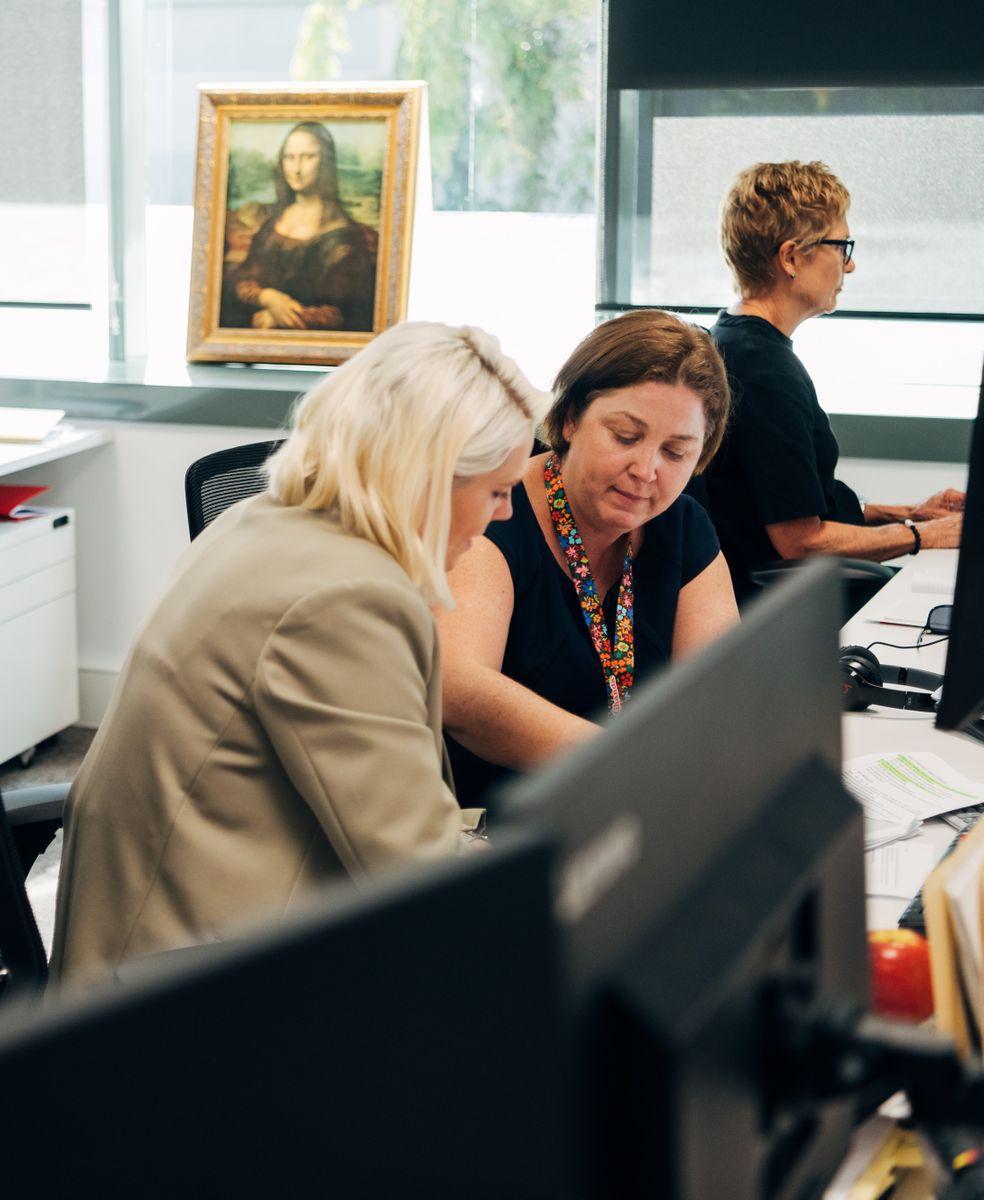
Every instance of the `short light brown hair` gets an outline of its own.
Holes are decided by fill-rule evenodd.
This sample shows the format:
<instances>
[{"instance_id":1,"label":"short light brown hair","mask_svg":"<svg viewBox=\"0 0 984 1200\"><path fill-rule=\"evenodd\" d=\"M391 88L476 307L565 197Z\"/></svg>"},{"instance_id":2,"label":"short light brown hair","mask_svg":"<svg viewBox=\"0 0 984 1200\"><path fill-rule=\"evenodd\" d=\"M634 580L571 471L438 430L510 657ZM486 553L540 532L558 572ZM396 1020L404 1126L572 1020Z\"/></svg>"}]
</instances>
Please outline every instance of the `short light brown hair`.
<instances>
[{"instance_id":1,"label":"short light brown hair","mask_svg":"<svg viewBox=\"0 0 984 1200\"><path fill-rule=\"evenodd\" d=\"M695 473L703 472L719 448L726 428L730 404L730 394L724 364L707 331L660 310L636 310L614 318L595 328L575 349L560 370L554 383L554 401L542 425L542 433L553 449L563 457L570 445L562 430L569 419L576 424L594 399L601 393L649 381L686 385L702 400L705 418L705 439Z\"/></svg>"},{"instance_id":2,"label":"short light brown hair","mask_svg":"<svg viewBox=\"0 0 984 1200\"><path fill-rule=\"evenodd\" d=\"M793 240L803 248L823 237L832 226L845 217L851 200L848 190L822 161L759 163L745 169L738 175L723 204L721 216L721 246L740 295L746 299L761 296L770 290L776 278L776 252L785 241Z\"/></svg>"}]
</instances>

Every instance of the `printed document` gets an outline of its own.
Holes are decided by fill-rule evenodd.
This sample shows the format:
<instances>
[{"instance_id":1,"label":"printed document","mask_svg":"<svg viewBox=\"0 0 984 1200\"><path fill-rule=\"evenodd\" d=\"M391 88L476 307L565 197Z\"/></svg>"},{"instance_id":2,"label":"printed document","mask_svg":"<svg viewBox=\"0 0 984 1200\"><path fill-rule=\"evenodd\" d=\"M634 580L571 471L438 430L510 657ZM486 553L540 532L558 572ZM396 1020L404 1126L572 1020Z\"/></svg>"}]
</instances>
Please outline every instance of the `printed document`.
<instances>
[{"instance_id":1,"label":"printed document","mask_svg":"<svg viewBox=\"0 0 984 1200\"><path fill-rule=\"evenodd\" d=\"M873 754L850 760L843 766L843 779L845 786L861 804L867 820L892 822L907 827L914 819L919 821L984 802L984 786L969 780L934 753L920 752Z\"/></svg>"}]
</instances>

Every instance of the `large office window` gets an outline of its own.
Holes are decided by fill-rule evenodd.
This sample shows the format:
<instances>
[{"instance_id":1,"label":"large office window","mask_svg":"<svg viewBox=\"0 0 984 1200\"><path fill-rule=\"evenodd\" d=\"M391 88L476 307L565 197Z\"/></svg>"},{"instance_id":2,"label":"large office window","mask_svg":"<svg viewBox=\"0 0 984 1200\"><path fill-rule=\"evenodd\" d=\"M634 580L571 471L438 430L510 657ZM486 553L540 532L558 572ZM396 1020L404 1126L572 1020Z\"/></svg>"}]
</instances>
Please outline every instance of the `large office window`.
<instances>
[{"instance_id":1,"label":"large office window","mask_svg":"<svg viewBox=\"0 0 984 1200\"><path fill-rule=\"evenodd\" d=\"M86 59L85 49L102 21L99 6L78 0L4 0L0 7L0 106L4 115L0 130L0 221L3 229L0 280L0 339L5 363L25 368L40 358L61 358L61 354L105 357L107 344L107 216L104 180L100 170L106 139L89 135L93 111L92 74L101 64Z\"/></svg>"},{"instance_id":2,"label":"large office window","mask_svg":"<svg viewBox=\"0 0 984 1200\"><path fill-rule=\"evenodd\" d=\"M822 159L842 178L853 196L849 222L857 242L855 272L847 278L837 315L804 323L795 334L796 349L813 375L823 403L832 413L969 418L975 410L984 341L984 158L984 66L980 57L977 13L960 0L935 0L935 4L860 5L854 0L830 0L821 13L805 0L703 0L699 28L687 7L640 0L607 0L600 304L602 313L644 303L677 307L707 322L734 298L733 285L718 248L719 206L737 171L757 161Z\"/></svg>"},{"instance_id":3,"label":"large office window","mask_svg":"<svg viewBox=\"0 0 984 1200\"><path fill-rule=\"evenodd\" d=\"M0 274L0 298L4 303L81 304L89 302L88 263L86 253L86 192L83 123L82 44L81 0L5 0L0 9L0 42L4 47L4 69L0 74L0 99L6 119L0 123L0 216L5 230L3 270Z\"/></svg>"},{"instance_id":4,"label":"large office window","mask_svg":"<svg viewBox=\"0 0 984 1200\"><path fill-rule=\"evenodd\" d=\"M738 171L756 161L818 160L826 161L852 192L850 220L857 267L841 295L844 310L899 313L984 314L984 89L841 89L812 89L647 91L621 95L620 104L635 117L638 142L634 203L627 212L632 248L614 296L632 304L719 305L731 294L731 282L718 246L719 204Z\"/></svg>"},{"instance_id":5,"label":"large office window","mask_svg":"<svg viewBox=\"0 0 984 1200\"><path fill-rule=\"evenodd\" d=\"M523 0L199 0L145 0L148 330L150 357L180 359L184 345L191 237L198 89L204 84L423 79L428 83L430 178L434 210L419 204L410 283L409 316L486 325L539 384L546 385L570 348L591 326L595 281L595 145L597 73L597 0L552 0L533 6Z\"/></svg>"},{"instance_id":6,"label":"large office window","mask_svg":"<svg viewBox=\"0 0 984 1200\"><path fill-rule=\"evenodd\" d=\"M419 79L429 84L430 148L435 208L442 210L590 213L594 210L595 81L597 66L595 0L554 0L534 7L524 0L360 0L147 0L147 116L150 201L167 205L192 201L197 93L199 84Z\"/></svg>"}]
</instances>

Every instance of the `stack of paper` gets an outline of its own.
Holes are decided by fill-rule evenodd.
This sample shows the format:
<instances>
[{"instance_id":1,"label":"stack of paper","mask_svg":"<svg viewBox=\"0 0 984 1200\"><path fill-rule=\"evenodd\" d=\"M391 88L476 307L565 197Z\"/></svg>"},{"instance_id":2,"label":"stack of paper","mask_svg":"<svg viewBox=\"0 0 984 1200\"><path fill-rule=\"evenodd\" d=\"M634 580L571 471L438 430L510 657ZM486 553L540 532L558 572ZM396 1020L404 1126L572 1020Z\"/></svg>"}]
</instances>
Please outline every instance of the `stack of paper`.
<instances>
[{"instance_id":1,"label":"stack of paper","mask_svg":"<svg viewBox=\"0 0 984 1200\"><path fill-rule=\"evenodd\" d=\"M850 1151L823 1196L823 1200L877 1200L890 1193L897 1197L908 1182L918 1188L912 1193L917 1196L931 1195L922 1152L917 1136L913 1131L900 1128L896 1122L880 1115L869 1118L855 1133Z\"/></svg>"},{"instance_id":2,"label":"stack of paper","mask_svg":"<svg viewBox=\"0 0 984 1200\"><path fill-rule=\"evenodd\" d=\"M922 568L914 573L910 586L912 592L938 596L943 595L952 595L955 587L956 562L943 566L937 566Z\"/></svg>"},{"instance_id":3,"label":"stack of paper","mask_svg":"<svg viewBox=\"0 0 984 1200\"><path fill-rule=\"evenodd\" d=\"M64 410L5 407L0 407L0 441L13 442L43 442L64 415Z\"/></svg>"},{"instance_id":4,"label":"stack of paper","mask_svg":"<svg viewBox=\"0 0 984 1200\"><path fill-rule=\"evenodd\" d=\"M913 575L909 594L897 598L873 619L882 623L906 626L922 629L926 627L929 612L938 605L952 602L955 586L956 563L947 565L921 569Z\"/></svg>"},{"instance_id":5,"label":"stack of paper","mask_svg":"<svg viewBox=\"0 0 984 1200\"><path fill-rule=\"evenodd\" d=\"M907 827L914 819L919 821L984 802L984 788L963 776L937 755L922 753L887 753L864 756L845 763L843 769L843 782L863 807L866 819L894 822Z\"/></svg>"},{"instance_id":6,"label":"stack of paper","mask_svg":"<svg viewBox=\"0 0 984 1200\"><path fill-rule=\"evenodd\" d=\"M984 825L983 821L964 837L957 849L934 870L923 888L937 1025L942 1031L950 1034L963 1053L979 1050L984 1041L984 989L982 961L982 923L984 919Z\"/></svg>"},{"instance_id":7,"label":"stack of paper","mask_svg":"<svg viewBox=\"0 0 984 1200\"><path fill-rule=\"evenodd\" d=\"M936 855L932 848L918 841L909 841L926 819L984 802L984 790L931 753L870 755L849 761L843 768L844 783L862 805L865 815L865 841L866 895L910 900L915 896L936 864Z\"/></svg>"}]
</instances>

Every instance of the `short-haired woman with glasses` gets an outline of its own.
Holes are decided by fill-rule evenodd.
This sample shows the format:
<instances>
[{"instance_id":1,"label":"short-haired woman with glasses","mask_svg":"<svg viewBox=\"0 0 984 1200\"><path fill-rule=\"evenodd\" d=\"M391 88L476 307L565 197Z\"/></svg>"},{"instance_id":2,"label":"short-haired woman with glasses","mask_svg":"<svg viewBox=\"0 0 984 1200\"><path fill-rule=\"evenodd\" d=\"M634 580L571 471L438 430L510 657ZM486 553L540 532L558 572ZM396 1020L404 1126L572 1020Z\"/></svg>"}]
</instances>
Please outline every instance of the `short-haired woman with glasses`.
<instances>
[{"instance_id":1,"label":"short-haired woman with glasses","mask_svg":"<svg viewBox=\"0 0 984 1200\"><path fill-rule=\"evenodd\" d=\"M915 506L862 503L851 489L834 477L840 450L809 375L792 348L792 334L808 318L833 311L846 277L856 269L847 217L851 195L823 162L758 163L741 172L724 201L721 228L722 248L741 299L720 316L710 332L723 356L735 395L734 417L721 450L709 468L706 479L709 508L730 567L739 603L754 591L749 571L759 563L825 553L881 561L927 548L959 545L964 494L950 488Z\"/></svg>"}]
</instances>

